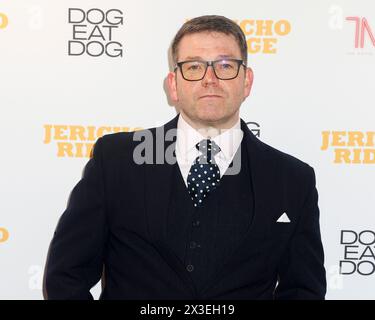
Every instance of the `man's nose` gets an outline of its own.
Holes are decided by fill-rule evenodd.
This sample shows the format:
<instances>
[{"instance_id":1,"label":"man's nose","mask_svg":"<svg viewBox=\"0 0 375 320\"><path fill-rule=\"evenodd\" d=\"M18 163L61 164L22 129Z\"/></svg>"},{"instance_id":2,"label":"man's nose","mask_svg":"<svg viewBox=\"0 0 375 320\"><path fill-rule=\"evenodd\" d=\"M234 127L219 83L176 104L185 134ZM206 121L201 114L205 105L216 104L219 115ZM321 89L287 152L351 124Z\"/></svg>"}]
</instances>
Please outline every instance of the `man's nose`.
<instances>
[{"instance_id":1,"label":"man's nose","mask_svg":"<svg viewBox=\"0 0 375 320\"><path fill-rule=\"evenodd\" d=\"M208 66L207 69L206 73L203 79L202 78L202 83L203 85L214 84L218 84L219 80L216 76L214 71L213 66Z\"/></svg>"}]
</instances>

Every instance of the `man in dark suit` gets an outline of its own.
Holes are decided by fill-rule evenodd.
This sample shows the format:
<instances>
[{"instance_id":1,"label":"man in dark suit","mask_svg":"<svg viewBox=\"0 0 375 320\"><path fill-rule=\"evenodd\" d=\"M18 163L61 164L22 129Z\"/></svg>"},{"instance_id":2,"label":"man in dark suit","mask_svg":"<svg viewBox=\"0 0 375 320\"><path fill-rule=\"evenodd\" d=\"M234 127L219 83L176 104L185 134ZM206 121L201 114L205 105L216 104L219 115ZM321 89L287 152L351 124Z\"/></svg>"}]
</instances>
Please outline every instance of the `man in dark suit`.
<instances>
[{"instance_id":1,"label":"man in dark suit","mask_svg":"<svg viewBox=\"0 0 375 320\"><path fill-rule=\"evenodd\" d=\"M68 206L60 220L51 243L45 271L46 296L51 299L92 299L89 290L103 277L102 299L324 299L326 286L323 249L320 236L318 199L313 168L301 161L279 151L258 140L239 116L240 105L250 93L253 77L252 70L247 67L247 46L244 34L234 22L222 16L202 16L186 22L176 35L172 44L172 56L176 67L167 77L170 98L179 110L179 115L163 126L133 133L119 133L102 137L96 143L92 159L88 162L82 179L73 190Z\"/></svg>"}]
</instances>

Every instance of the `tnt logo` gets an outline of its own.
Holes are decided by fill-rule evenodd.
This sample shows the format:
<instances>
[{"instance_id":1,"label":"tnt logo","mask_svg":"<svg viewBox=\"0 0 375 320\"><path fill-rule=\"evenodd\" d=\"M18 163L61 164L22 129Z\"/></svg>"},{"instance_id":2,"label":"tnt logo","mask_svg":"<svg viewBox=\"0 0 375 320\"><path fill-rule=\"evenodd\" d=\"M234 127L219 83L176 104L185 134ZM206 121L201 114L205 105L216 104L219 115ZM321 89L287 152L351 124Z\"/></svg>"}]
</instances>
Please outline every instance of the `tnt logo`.
<instances>
[{"instance_id":1,"label":"tnt logo","mask_svg":"<svg viewBox=\"0 0 375 320\"><path fill-rule=\"evenodd\" d=\"M369 23L366 18L362 17L356 17L350 16L352 17L346 17L346 20L354 23L355 28L354 45L356 49L360 48L363 49L365 45L365 35L367 34L368 37L371 41L374 48L375 46L375 38Z\"/></svg>"},{"instance_id":2,"label":"tnt logo","mask_svg":"<svg viewBox=\"0 0 375 320\"><path fill-rule=\"evenodd\" d=\"M0 29L5 29L7 27L8 23L8 18L6 14L0 12Z\"/></svg>"}]
</instances>

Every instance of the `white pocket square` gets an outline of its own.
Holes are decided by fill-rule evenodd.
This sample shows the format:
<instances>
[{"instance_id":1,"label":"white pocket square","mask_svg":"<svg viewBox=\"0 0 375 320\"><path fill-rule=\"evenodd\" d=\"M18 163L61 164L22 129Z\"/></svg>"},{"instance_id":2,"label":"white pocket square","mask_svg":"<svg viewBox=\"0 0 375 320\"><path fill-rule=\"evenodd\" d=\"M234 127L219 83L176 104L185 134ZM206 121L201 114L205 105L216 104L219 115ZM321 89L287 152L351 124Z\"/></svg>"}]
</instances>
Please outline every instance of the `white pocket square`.
<instances>
[{"instance_id":1,"label":"white pocket square","mask_svg":"<svg viewBox=\"0 0 375 320\"><path fill-rule=\"evenodd\" d=\"M279 218L277 221L279 223L289 223L291 222L289 218L286 213L285 211Z\"/></svg>"}]
</instances>

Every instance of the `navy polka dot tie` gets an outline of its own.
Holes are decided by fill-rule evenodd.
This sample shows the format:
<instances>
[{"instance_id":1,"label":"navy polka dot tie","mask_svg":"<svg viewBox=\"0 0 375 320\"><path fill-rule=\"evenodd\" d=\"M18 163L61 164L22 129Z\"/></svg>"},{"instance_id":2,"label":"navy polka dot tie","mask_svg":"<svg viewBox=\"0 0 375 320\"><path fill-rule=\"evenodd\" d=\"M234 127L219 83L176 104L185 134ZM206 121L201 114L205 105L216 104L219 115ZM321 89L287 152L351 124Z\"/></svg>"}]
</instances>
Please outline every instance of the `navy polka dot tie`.
<instances>
[{"instance_id":1,"label":"navy polka dot tie","mask_svg":"<svg viewBox=\"0 0 375 320\"><path fill-rule=\"evenodd\" d=\"M209 193L211 192L219 186L220 178L220 172L219 168L215 162L214 156L222 149L213 141L206 139L208 140L203 140L196 144L196 147L202 154L196 158L192 166L191 167L187 178L188 190L195 207L199 207L203 205L204 200L208 197Z\"/></svg>"}]
</instances>

